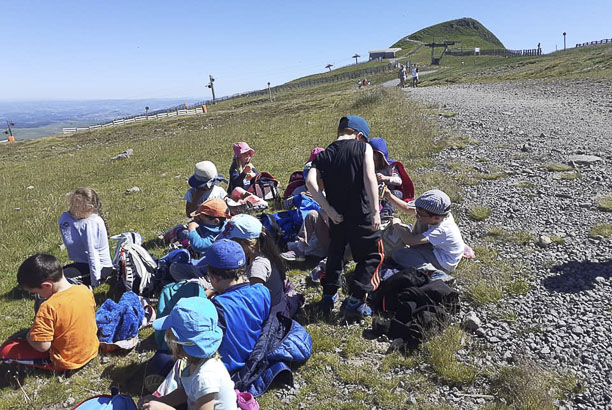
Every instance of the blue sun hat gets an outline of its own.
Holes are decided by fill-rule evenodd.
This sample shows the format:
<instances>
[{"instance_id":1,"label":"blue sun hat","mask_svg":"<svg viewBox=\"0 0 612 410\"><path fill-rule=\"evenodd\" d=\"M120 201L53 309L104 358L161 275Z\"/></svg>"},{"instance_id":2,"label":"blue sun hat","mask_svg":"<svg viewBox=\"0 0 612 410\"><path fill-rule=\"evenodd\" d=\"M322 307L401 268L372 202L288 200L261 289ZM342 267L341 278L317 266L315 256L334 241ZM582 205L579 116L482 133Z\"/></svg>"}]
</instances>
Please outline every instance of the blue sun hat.
<instances>
[{"instance_id":1,"label":"blue sun hat","mask_svg":"<svg viewBox=\"0 0 612 410\"><path fill-rule=\"evenodd\" d=\"M195 164L194 174L189 178L188 183L191 187L196 188L210 188L215 185L223 181L227 182L224 178L224 176L217 173L217 169L215 165L210 161L202 161Z\"/></svg>"},{"instance_id":2,"label":"blue sun hat","mask_svg":"<svg viewBox=\"0 0 612 410\"><path fill-rule=\"evenodd\" d=\"M211 301L206 298L199 297L181 298L171 311L169 315L158 319L153 322L153 328L156 330L162 330L171 329L177 339L177 343L181 345L186 354L198 358L208 358L217 352L223 337L223 333L218 324L218 316L216 308Z\"/></svg>"},{"instance_id":3,"label":"blue sun hat","mask_svg":"<svg viewBox=\"0 0 612 410\"><path fill-rule=\"evenodd\" d=\"M385 160L387 165L389 165L396 161L389 157L386 141L382 138L377 137L370 140L370 144L373 150L382 154Z\"/></svg>"},{"instance_id":4,"label":"blue sun hat","mask_svg":"<svg viewBox=\"0 0 612 410\"><path fill-rule=\"evenodd\" d=\"M232 217L227 223L223 231L217 239L227 238L228 239L256 239L260 237L263 226L259 219L251 215L245 214L239 214Z\"/></svg>"}]
</instances>

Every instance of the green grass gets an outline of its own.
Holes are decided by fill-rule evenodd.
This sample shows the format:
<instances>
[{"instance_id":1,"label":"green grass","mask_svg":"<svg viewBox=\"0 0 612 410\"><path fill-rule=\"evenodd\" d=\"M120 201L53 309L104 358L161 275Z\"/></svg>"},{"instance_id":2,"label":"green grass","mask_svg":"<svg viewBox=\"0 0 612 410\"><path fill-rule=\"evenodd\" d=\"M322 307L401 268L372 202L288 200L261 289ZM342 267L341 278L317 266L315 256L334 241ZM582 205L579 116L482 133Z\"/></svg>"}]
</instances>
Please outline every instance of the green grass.
<instances>
[{"instance_id":1,"label":"green grass","mask_svg":"<svg viewBox=\"0 0 612 410\"><path fill-rule=\"evenodd\" d=\"M580 179L581 177L581 175L577 172L569 172L565 173L562 173L558 175L558 178L562 180L569 180Z\"/></svg>"},{"instance_id":2,"label":"green grass","mask_svg":"<svg viewBox=\"0 0 612 410\"><path fill-rule=\"evenodd\" d=\"M522 181L517 184L517 187L525 189L531 189L536 187L536 185L534 183L526 181Z\"/></svg>"},{"instance_id":3,"label":"green grass","mask_svg":"<svg viewBox=\"0 0 612 410\"><path fill-rule=\"evenodd\" d=\"M462 348L466 337L466 333L455 324L444 329L441 333L424 343L424 347L428 361L439 378L446 382L459 384L470 383L475 379L477 373L474 367L464 363L459 362L456 357L458 350Z\"/></svg>"},{"instance_id":4,"label":"green grass","mask_svg":"<svg viewBox=\"0 0 612 410\"><path fill-rule=\"evenodd\" d=\"M485 220L489 217L490 217L492 212L490 208L482 206L477 206L475 207L474 207L469 210L469 214L472 219L476 221L481 221Z\"/></svg>"},{"instance_id":5,"label":"green grass","mask_svg":"<svg viewBox=\"0 0 612 410\"><path fill-rule=\"evenodd\" d=\"M604 238L610 238L612 235L612 224L606 223L598 223L591 230L590 229L589 236L594 237L600 236Z\"/></svg>"},{"instance_id":6,"label":"green grass","mask_svg":"<svg viewBox=\"0 0 612 410\"><path fill-rule=\"evenodd\" d=\"M598 209L605 212L612 212L612 196L605 196L600 198L599 198L597 202Z\"/></svg>"}]
</instances>

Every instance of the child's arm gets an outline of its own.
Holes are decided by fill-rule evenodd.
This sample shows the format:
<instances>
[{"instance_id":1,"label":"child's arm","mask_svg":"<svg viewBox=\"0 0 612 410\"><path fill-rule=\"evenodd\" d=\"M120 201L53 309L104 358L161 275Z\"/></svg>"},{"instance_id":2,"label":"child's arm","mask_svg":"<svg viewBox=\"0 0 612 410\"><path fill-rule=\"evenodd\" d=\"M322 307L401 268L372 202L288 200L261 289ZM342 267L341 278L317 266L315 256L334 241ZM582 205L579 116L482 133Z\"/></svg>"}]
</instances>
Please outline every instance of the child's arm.
<instances>
[{"instance_id":1,"label":"child's arm","mask_svg":"<svg viewBox=\"0 0 612 410\"><path fill-rule=\"evenodd\" d=\"M146 396L142 399L141 404L141 409L154 410L167 410L174 409L179 406L187 402L187 397L185 392L184 387L181 386L167 395L161 397L157 397L152 395Z\"/></svg>"},{"instance_id":2,"label":"child's arm","mask_svg":"<svg viewBox=\"0 0 612 410\"><path fill-rule=\"evenodd\" d=\"M322 186L317 168L313 167L308 173L306 183L308 190L312 195L313 199L318 203L328 216L335 224L340 224L343 220L343 216L336 211L329 203L323 194Z\"/></svg>"},{"instance_id":3,"label":"child's arm","mask_svg":"<svg viewBox=\"0 0 612 410\"><path fill-rule=\"evenodd\" d=\"M366 143L366 148L364 160L364 168L363 172L364 184L368 201L369 201L372 213L372 230L379 230L381 225L379 207L379 201L376 175L373 157L373 151L370 145Z\"/></svg>"},{"instance_id":4,"label":"child's arm","mask_svg":"<svg viewBox=\"0 0 612 410\"><path fill-rule=\"evenodd\" d=\"M203 237L200 234L196 229L200 226L195 222L190 222L188 225L189 234L188 235L189 244L194 251L198 253L202 256L214 242L216 235L210 235Z\"/></svg>"},{"instance_id":5,"label":"child's arm","mask_svg":"<svg viewBox=\"0 0 612 410\"><path fill-rule=\"evenodd\" d=\"M194 404L193 409L196 410L213 410L215 406L215 394L217 393L210 393L198 399Z\"/></svg>"},{"instance_id":6,"label":"child's arm","mask_svg":"<svg viewBox=\"0 0 612 410\"><path fill-rule=\"evenodd\" d=\"M416 246L425 244L429 242L429 240L421 234L414 234L409 230L402 227L403 226L394 225L393 228L398 234L401 240L407 245L412 246Z\"/></svg>"},{"instance_id":7,"label":"child's arm","mask_svg":"<svg viewBox=\"0 0 612 410\"><path fill-rule=\"evenodd\" d=\"M31 340L30 336L30 332L28 331L26 338L31 347L40 352L46 352L50 349L51 345L51 341L35 341Z\"/></svg>"},{"instance_id":8,"label":"child's arm","mask_svg":"<svg viewBox=\"0 0 612 410\"><path fill-rule=\"evenodd\" d=\"M416 213L416 209L415 208L408 205L407 203L396 196L387 189L388 190L385 190L384 198L388 200L396 207L401 210L401 211L410 215L414 215Z\"/></svg>"}]
</instances>

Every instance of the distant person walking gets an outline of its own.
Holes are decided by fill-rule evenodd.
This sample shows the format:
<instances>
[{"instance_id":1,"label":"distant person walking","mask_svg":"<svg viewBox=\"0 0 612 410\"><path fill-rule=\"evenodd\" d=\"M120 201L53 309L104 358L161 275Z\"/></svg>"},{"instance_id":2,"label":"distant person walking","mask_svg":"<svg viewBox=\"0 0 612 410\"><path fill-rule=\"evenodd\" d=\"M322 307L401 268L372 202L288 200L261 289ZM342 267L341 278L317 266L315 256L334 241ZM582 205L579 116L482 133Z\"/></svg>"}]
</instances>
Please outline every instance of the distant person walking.
<instances>
[{"instance_id":1,"label":"distant person walking","mask_svg":"<svg viewBox=\"0 0 612 410\"><path fill-rule=\"evenodd\" d=\"M404 65L400 65L400 69L398 75L400 81L399 85L401 88L405 88L405 83L407 75L406 68Z\"/></svg>"},{"instance_id":2,"label":"distant person walking","mask_svg":"<svg viewBox=\"0 0 612 410\"><path fill-rule=\"evenodd\" d=\"M418 83L418 68L416 64L412 67L411 73L412 71L412 86L413 88L417 87Z\"/></svg>"}]
</instances>

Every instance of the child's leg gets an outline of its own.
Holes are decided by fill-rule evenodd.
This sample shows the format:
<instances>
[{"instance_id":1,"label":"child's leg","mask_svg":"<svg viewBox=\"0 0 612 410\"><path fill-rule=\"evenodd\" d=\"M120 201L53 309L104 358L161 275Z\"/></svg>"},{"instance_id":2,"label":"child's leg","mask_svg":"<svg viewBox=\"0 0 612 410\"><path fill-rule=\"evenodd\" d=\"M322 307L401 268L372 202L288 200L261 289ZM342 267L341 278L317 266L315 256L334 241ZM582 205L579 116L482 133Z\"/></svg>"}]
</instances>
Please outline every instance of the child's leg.
<instances>
[{"instance_id":1,"label":"child's leg","mask_svg":"<svg viewBox=\"0 0 612 410\"><path fill-rule=\"evenodd\" d=\"M75 284L84 284L88 286L91 285L91 281L89 265L85 263L73 263L63 267L63 271L64 275L69 282Z\"/></svg>"},{"instance_id":2,"label":"child's leg","mask_svg":"<svg viewBox=\"0 0 612 410\"><path fill-rule=\"evenodd\" d=\"M348 223L345 221L339 224L330 223L330 242L325 270L325 272L321 274L321 283L323 287L323 295L334 295L341 286L340 276L343 268L343 260L347 239L347 232Z\"/></svg>"},{"instance_id":3,"label":"child's leg","mask_svg":"<svg viewBox=\"0 0 612 410\"><path fill-rule=\"evenodd\" d=\"M0 346L0 360L5 363L12 364L18 364L50 370L55 370L49 356L49 352L40 352L35 349L28 343L26 339L10 339Z\"/></svg>"},{"instance_id":4,"label":"child's leg","mask_svg":"<svg viewBox=\"0 0 612 410\"><path fill-rule=\"evenodd\" d=\"M352 281L349 288L350 295L358 299L364 299L367 292L377 289L380 283L379 269L384 258L383 245L381 237L381 231L372 231L370 225L353 225L348 236L352 255L357 264L354 271Z\"/></svg>"},{"instance_id":5,"label":"child's leg","mask_svg":"<svg viewBox=\"0 0 612 410\"><path fill-rule=\"evenodd\" d=\"M436 269L444 270L439 264L433 252L433 246L430 244L426 244L407 248L397 249L393 254L393 260L404 268L427 269L427 265L433 265Z\"/></svg>"}]
</instances>

